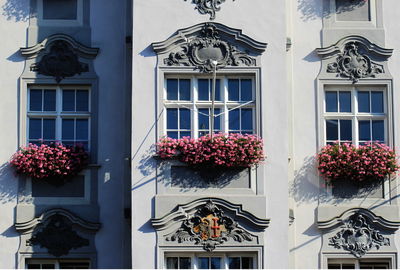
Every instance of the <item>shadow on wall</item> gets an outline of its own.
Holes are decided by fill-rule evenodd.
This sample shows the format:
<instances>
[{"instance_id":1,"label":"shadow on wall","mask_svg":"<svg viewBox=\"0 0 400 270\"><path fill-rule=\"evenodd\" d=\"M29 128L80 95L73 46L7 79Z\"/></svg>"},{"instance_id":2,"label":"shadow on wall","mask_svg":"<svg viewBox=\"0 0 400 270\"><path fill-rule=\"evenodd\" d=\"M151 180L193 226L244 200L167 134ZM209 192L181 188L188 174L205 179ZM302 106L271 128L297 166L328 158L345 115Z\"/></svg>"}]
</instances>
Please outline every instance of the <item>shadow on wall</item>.
<instances>
[{"instance_id":1,"label":"shadow on wall","mask_svg":"<svg viewBox=\"0 0 400 270\"><path fill-rule=\"evenodd\" d=\"M6 17L8 21L9 20L14 20L15 22L24 21L24 22L28 21L29 17L30 9L30 1L28 0L6 0L5 4L1 7L2 11L2 15Z\"/></svg>"},{"instance_id":2,"label":"shadow on wall","mask_svg":"<svg viewBox=\"0 0 400 270\"><path fill-rule=\"evenodd\" d=\"M301 14L301 19L304 21L314 20L320 18L327 18L331 16L330 8L330 0L322 0L323 5L320 6L321 0L298 0L298 4L297 9ZM363 0L351 0L353 1L345 0L336 0L337 7L336 9L336 13L342 13L351 11L356 9L365 5L367 1Z\"/></svg>"},{"instance_id":3,"label":"shadow on wall","mask_svg":"<svg viewBox=\"0 0 400 270\"><path fill-rule=\"evenodd\" d=\"M17 192L18 192L17 188L18 184L17 181L19 180L15 177L15 173L13 169L13 168L10 167L8 163L5 163L0 166L0 202L3 204L15 201L17 197Z\"/></svg>"}]
</instances>

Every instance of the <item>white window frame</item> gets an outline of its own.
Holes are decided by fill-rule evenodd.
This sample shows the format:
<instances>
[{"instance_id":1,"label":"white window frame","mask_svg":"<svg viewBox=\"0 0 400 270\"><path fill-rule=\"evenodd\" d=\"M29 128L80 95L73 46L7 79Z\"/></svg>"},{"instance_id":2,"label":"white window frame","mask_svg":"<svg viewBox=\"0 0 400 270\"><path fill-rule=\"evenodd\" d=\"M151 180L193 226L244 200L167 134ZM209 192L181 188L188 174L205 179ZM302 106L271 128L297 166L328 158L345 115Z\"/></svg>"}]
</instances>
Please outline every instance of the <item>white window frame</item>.
<instances>
[{"instance_id":1,"label":"white window frame","mask_svg":"<svg viewBox=\"0 0 400 270\"><path fill-rule=\"evenodd\" d=\"M44 15L43 8L43 0L37 0L37 8L38 20L38 24L44 26L82 26L83 24L83 0L77 0L77 18L74 20L68 20L64 19L64 20L43 19L43 13Z\"/></svg>"},{"instance_id":2,"label":"white window frame","mask_svg":"<svg viewBox=\"0 0 400 270\"><path fill-rule=\"evenodd\" d=\"M62 119L69 119L67 118L76 119L80 118L83 119L88 119L88 147L87 151L90 151L91 147L91 94L91 90L89 86L79 85L45 85L36 84L32 85L28 85L27 91L26 114L26 139L25 143L28 144L29 142L29 118L52 118L56 119L56 136L55 140L61 142L62 142ZM62 90L88 90L88 112L62 112ZM34 89L43 90L56 90L56 111L30 111L30 90L36 90Z\"/></svg>"},{"instance_id":3,"label":"white window frame","mask_svg":"<svg viewBox=\"0 0 400 270\"><path fill-rule=\"evenodd\" d=\"M25 265L25 269L28 269L28 265L31 264L52 264L56 267L53 269L60 269L60 263L89 263L89 269L91 269L91 264L90 260L86 259L42 259L30 258L26 258Z\"/></svg>"},{"instance_id":4,"label":"white window frame","mask_svg":"<svg viewBox=\"0 0 400 270\"><path fill-rule=\"evenodd\" d=\"M172 108L185 108L191 110L191 138L198 138L199 133L198 122L198 108L211 108L211 101L198 100L198 79L212 79L212 75L207 76L200 74L188 74L173 73L164 75L164 79L162 95L162 101L164 120L162 124L162 136L167 136L167 109ZM258 102L257 100L258 96L256 90L256 75L237 75L230 73L225 74L218 74L216 78L221 80L221 101L215 101L215 109L221 108L221 128L220 132L225 133L229 133L229 110L236 108L252 108L253 134L258 134L259 131L257 123L258 119L257 114L258 109L257 106ZM252 102L242 102L228 101L228 79L252 79L252 95L253 99ZM173 101L167 100L167 79L191 79L191 101ZM179 129L179 122L178 124L178 131Z\"/></svg>"},{"instance_id":5,"label":"white window frame","mask_svg":"<svg viewBox=\"0 0 400 270\"><path fill-rule=\"evenodd\" d=\"M360 262L371 263L371 264L376 263L388 263L389 267L386 269L392 269L392 260L389 258L367 258L363 259L347 258L328 258L326 268L327 268L329 264L341 264L339 265L346 264L353 264L355 267L355 269L360 269Z\"/></svg>"}]
</instances>

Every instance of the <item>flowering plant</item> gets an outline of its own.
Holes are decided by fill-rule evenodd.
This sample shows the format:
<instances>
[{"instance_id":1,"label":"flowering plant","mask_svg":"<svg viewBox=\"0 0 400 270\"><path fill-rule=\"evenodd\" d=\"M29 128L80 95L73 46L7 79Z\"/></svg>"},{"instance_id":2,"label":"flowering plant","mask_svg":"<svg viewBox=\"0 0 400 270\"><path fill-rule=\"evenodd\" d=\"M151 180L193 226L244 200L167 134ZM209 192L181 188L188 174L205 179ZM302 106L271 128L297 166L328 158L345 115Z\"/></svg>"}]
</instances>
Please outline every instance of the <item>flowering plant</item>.
<instances>
[{"instance_id":1,"label":"flowering plant","mask_svg":"<svg viewBox=\"0 0 400 270\"><path fill-rule=\"evenodd\" d=\"M65 146L59 143L55 143L50 145L41 144L40 146L33 144L23 147L11 157L10 164L16 168L17 173L24 174L33 178L40 179L60 178L63 179L74 176L82 170L88 163L88 154L82 146Z\"/></svg>"},{"instance_id":2,"label":"flowering plant","mask_svg":"<svg viewBox=\"0 0 400 270\"><path fill-rule=\"evenodd\" d=\"M261 138L255 135L230 134L226 135L221 133L214 135L213 140L209 134L196 139L185 137L181 139L174 139L167 137L161 139L157 144L157 152L160 157L164 159L177 159L192 166L211 167L250 167L258 164L264 160L263 147L263 142Z\"/></svg>"},{"instance_id":3,"label":"flowering plant","mask_svg":"<svg viewBox=\"0 0 400 270\"><path fill-rule=\"evenodd\" d=\"M341 145L337 144L324 146L317 155L318 163L318 169L320 173L328 182L333 180L346 179L357 181L376 180L381 179L398 171L400 167L398 163L396 154L391 148L384 144L376 143L363 145L356 147L351 144L345 143Z\"/></svg>"}]
</instances>

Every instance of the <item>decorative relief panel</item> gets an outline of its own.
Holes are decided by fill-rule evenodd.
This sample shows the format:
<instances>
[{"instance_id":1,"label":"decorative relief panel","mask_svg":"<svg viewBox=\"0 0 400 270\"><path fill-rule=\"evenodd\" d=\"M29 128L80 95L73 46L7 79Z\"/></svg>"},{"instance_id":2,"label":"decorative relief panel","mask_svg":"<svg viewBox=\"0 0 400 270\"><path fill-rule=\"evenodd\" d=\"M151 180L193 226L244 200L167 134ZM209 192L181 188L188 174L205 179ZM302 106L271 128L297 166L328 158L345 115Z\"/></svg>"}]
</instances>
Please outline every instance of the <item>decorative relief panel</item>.
<instances>
[{"instance_id":1,"label":"decorative relief panel","mask_svg":"<svg viewBox=\"0 0 400 270\"><path fill-rule=\"evenodd\" d=\"M224 0L192 0L192 3L196 5L196 9L198 10L200 14L205 15L210 15L210 20L214 20L216 16L216 12L221 10L221 9L220 5L224 3L226 1ZM187 1L189 0L185 0L183 1ZM234 1L236 0L232 0Z\"/></svg>"}]
</instances>

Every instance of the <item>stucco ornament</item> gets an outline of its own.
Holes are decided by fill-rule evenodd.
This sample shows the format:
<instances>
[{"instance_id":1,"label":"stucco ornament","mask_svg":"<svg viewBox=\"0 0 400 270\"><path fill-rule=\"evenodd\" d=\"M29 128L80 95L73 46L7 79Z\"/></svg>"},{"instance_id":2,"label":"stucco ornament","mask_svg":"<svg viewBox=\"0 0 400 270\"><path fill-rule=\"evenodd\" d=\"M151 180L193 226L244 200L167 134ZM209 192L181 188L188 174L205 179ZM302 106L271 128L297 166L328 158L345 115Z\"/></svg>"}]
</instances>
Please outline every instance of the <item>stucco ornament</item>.
<instances>
[{"instance_id":1,"label":"stucco ornament","mask_svg":"<svg viewBox=\"0 0 400 270\"><path fill-rule=\"evenodd\" d=\"M216 12L221 10L221 9L220 5L226 1L224 0L192 0L192 3L196 5L196 9L198 10L200 14L205 15L209 14L210 16L210 20L214 20L216 16ZM183 1L187 1L189 0L185 0ZM236 0L232 0L234 1Z\"/></svg>"},{"instance_id":2,"label":"stucco ornament","mask_svg":"<svg viewBox=\"0 0 400 270\"><path fill-rule=\"evenodd\" d=\"M348 78L354 83L363 78L374 77L377 75L375 74L383 73L383 68L382 66L372 62L368 56L359 52L359 45L355 42L351 42L346 45L342 54L337 57L335 62L328 64L327 69L327 73L338 73L340 76Z\"/></svg>"},{"instance_id":3,"label":"stucco ornament","mask_svg":"<svg viewBox=\"0 0 400 270\"><path fill-rule=\"evenodd\" d=\"M202 206L191 216L184 220L180 228L170 236L165 239L168 241L176 241L180 243L185 242L195 242L196 245L202 245L205 250L210 252L214 250L216 246L222 244L230 239L240 242L253 240L253 236L248 232L242 228L231 218L225 215L223 211L215 204L211 200Z\"/></svg>"},{"instance_id":4,"label":"stucco ornament","mask_svg":"<svg viewBox=\"0 0 400 270\"><path fill-rule=\"evenodd\" d=\"M371 226L367 221L367 217L359 213L356 213L343 222L342 230L340 231L334 236L329 239L329 244L339 249L341 248L352 253L355 257L359 258L366 254L370 250L374 247L378 249L382 246L390 246L390 240L386 238L377 230L371 227Z\"/></svg>"},{"instance_id":5,"label":"stucco ornament","mask_svg":"<svg viewBox=\"0 0 400 270\"><path fill-rule=\"evenodd\" d=\"M53 255L59 257L63 255L67 255L71 249L76 249L85 246L89 246L89 240L86 239L79 236L76 232L72 230L72 223L65 217L61 215L57 214L51 217L47 222L47 223L38 227L36 232L34 232L32 238L27 241L27 245L40 245L40 246L48 249L48 253Z\"/></svg>"},{"instance_id":6,"label":"stucco ornament","mask_svg":"<svg viewBox=\"0 0 400 270\"><path fill-rule=\"evenodd\" d=\"M215 68L222 68L226 66L256 66L256 60L229 43L220 39L219 33L215 25L211 23L206 23L202 29L200 35L193 38L181 46L179 51L170 53L168 58L164 59L164 63L169 66L194 66L202 72L207 73L212 72ZM214 66L213 61L217 62L216 67Z\"/></svg>"}]
</instances>

